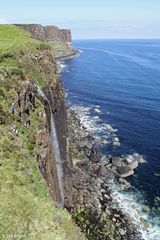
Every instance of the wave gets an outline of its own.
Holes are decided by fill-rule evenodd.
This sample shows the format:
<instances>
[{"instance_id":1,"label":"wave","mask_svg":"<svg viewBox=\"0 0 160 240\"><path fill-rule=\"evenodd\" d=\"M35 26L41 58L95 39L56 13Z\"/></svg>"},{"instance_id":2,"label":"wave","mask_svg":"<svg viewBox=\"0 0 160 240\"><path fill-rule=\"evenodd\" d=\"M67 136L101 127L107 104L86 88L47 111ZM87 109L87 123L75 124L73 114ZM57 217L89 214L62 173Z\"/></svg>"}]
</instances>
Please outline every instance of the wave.
<instances>
[{"instance_id":1,"label":"wave","mask_svg":"<svg viewBox=\"0 0 160 240\"><path fill-rule=\"evenodd\" d=\"M93 135L97 141L98 144L111 144L115 146L120 146L120 142L118 137L115 133L119 130L113 128L109 123L105 123L101 122L99 115L97 115L101 113L100 106L98 106L96 105L91 108L90 107L86 107L75 104L71 106L71 110L75 111L78 116L83 127ZM91 114L91 110L92 110L96 113L93 117Z\"/></svg>"},{"instance_id":2,"label":"wave","mask_svg":"<svg viewBox=\"0 0 160 240\"><path fill-rule=\"evenodd\" d=\"M62 71L67 71L68 68L67 63L66 65L64 61L57 61L57 64L59 69L59 73L64 72Z\"/></svg>"},{"instance_id":3,"label":"wave","mask_svg":"<svg viewBox=\"0 0 160 240\"><path fill-rule=\"evenodd\" d=\"M112 193L112 199L115 205L124 212L127 217L137 226L137 228L141 233L144 240L160 240L160 216L155 217L150 214L151 210L149 206L145 204L143 194L137 191L130 192L126 192L122 191L117 183L113 182L109 184L110 189Z\"/></svg>"},{"instance_id":4,"label":"wave","mask_svg":"<svg viewBox=\"0 0 160 240\"><path fill-rule=\"evenodd\" d=\"M79 50L78 48L78 51L81 55L84 51L80 49Z\"/></svg>"}]
</instances>

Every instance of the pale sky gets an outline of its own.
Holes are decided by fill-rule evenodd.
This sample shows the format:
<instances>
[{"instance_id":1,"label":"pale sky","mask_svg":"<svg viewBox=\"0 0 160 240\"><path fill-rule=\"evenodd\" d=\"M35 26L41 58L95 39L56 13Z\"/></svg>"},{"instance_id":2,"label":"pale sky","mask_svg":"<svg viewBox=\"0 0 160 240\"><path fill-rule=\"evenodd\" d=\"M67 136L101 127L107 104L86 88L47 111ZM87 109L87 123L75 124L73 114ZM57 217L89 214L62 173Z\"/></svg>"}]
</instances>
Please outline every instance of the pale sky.
<instances>
[{"instance_id":1,"label":"pale sky","mask_svg":"<svg viewBox=\"0 0 160 240\"><path fill-rule=\"evenodd\" d=\"M70 28L74 39L91 38L89 39L96 38L100 39L103 38L160 38L160 0L42 0L0 0L0 23L39 23L43 25L56 25L61 28Z\"/></svg>"}]
</instances>

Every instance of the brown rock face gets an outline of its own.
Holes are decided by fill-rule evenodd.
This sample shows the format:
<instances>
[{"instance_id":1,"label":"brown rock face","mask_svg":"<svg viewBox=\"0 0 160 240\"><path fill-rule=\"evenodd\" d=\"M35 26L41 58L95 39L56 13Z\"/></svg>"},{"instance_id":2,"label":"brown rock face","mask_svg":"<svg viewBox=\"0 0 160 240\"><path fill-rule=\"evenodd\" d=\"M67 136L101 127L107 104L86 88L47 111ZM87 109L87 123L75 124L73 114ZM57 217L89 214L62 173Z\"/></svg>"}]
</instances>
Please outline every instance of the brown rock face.
<instances>
[{"instance_id":1,"label":"brown rock face","mask_svg":"<svg viewBox=\"0 0 160 240\"><path fill-rule=\"evenodd\" d=\"M20 81L21 90L17 92L12 104L10 110L16 120L25 130L28 137L31 137L32 142L36 147L35 157L39 168L47 183L52 197L57 204L57 206L70 208L72 204L72 190L71 161L68 156L67 143L67 129L66 110L63 89L59 77L55 58L51 51L47 50L39 51L39 50L35 53L29 53L23 56L21 60L26 62L29 68L33 63L39 73L43 72L43 76L46 78L45 87L43 90L28 79L29 80ZM61 185L64 197L62 202L62 195L60 195L59 181L57 168L56 147L54 149L51 132L51 115L54 118L56 134L60 156L60 164L62 167ZM35 132L33 129L33 135L29 134L29 130L32 128L34 120L36 121ZM0 122L3 122L1 107L0 109ZM36 114L37 108L39 108L38 112Z\"/></svg>"},{"instance_id":2,"label":"brown rock face","mask_svg":"<svg viewBox=\"0 0 160 240\"><path fill-rule=\"evenodd\" d=\"M72 41L71 30L67 29L61 29L60 31L63 37L63 38L67 43L71 43Z\"/></svg>"},{"instance_id":3,"label":"brown rock face","mask_svg":"<svg viewBox=\"0 0 160 240\"><path fill-rule=\"evenodd\" d=\"M43 26L39 24L15 24L15 25L24 29L24 30L29 32L30 34L31 32L32 37L38 40L44 41L45 39L45 30Z\"/></svg>"},{"instance_id":4,"label":"brown rock face","mask_svg":"<svg viewBox=\"0 0 160 240\"><path fill-rule=\"evenodd\" d=\"M14 24L17 26L22 28L30 33L31 33L32 37L39 40L44 41L44 40L49 41L64 41L68 43L69 44L71 44L72 40L71 34L71 30L67 29L59 29L58 27L54 26L43 26L39 24Z\"/></svg>"},{"instance_id":5,"label":"brown rock face","mask_svg":"<svg viewBox=\"0 0 160 240\"><path fill-rule=\"evenodd\" d=\"M55 26L46 26L44 27L45 33L45 40L49 41L62 40L63 40L63 38L61 32L59 28Z\"/></svg>"}]
</instances>

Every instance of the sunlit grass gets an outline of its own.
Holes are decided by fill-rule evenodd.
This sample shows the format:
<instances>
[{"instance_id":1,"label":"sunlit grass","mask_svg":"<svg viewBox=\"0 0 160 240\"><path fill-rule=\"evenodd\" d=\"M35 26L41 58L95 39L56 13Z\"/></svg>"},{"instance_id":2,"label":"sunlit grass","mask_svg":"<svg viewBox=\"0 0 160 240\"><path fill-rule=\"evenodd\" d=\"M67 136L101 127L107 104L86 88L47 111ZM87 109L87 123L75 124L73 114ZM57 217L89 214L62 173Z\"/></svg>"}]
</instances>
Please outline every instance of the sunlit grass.
<instances>
[{"instance_id":1,"label":"sunlit grass","mask_svg":"<svg viewBox=\"0 0 160 240\"><path fill-rule=\"evenodd\" d=\"M26 50L27 48L34 49L39 43L38 41L31 38L30 39L30 34L17 27L13 25L0 25L0 53L9 52L14 52L22 50L20 49Z\"/></svg>"}]
</instances>

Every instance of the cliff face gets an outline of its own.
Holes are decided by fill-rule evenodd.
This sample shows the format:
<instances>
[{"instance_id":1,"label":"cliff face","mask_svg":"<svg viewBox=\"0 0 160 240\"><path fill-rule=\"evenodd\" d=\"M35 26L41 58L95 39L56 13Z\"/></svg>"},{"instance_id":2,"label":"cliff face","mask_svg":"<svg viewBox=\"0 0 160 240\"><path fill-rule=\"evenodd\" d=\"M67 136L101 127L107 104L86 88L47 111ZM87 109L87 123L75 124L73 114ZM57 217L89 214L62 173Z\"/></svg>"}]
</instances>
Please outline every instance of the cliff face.
<instances>
[{"instance_id":1,"label":"cliff face","mask_svg":"<svg viewBox=\"0 0 160 240\"><path fill-rule=\"evenodd\" d=\"M29 34L14 26L0 26L0 83L0 132L1 136L0 143L0 186L1 190L0 201L0 214L1 218L0 231L0 238L7 240L12 238L19 239L58 239L84 239L73 223L68 213L62 210L58 210L54 205L70 208L72 204L72 186L71 169L72 163L68 157L67 142L67 134L66 113L63 90L58 73L55 56L48 46L44 45L40 42L30 38ZM39 36L44 35L41 26L36 27L32 26L32 30ZM8 52L8 43L10 47L10 52ZM46 184L42 176L45 176ZM54 201L51 200L50 195ZM68 223L70 227L68 230Z\"/></svg>"},{"instance_id":2,"label":"cliff face","mask_svg":"<svg viewBox=\"0 0 160 240\"><path fill-rule=\"evenodd\" d=\"M72 41L71 31L68 29L59 29L58 27L54 26L43 26L39 24L17 24L15 25L22 28L26 31L27 31L31 33L32 37L38 40L45 41L63 41L71 45Z\"/></svg>"},{"instance_id":3,"label":"cliff face","mask_svg":"<svg viewBox=\"0 0 160 240\"><path fill-rule=\"evenodd\" d=\"M72 165L71 161L68 157L67 146L67 129L66 110L64 98L64 94L62 86L59 78L58 71L55 59L52 53L46 49L42 51L38 51L35 55L33 54L27 56L27 61L29 65L34 60L34 65L38 71L42 72L45 76L47 78L51 77L52 78L47 80L43 89L41 87L41 94L38 94L36 89L37 85L30 83L25 83L27 84L22 86L24 90L18 95L18 99L16 105L17 107L19 102L21 106L19 110L14 109L14 112L18 112L22 119L23 113L27 113L23 118L23 119L27 118L28 119L21 123L25 125L29 124L28 128L32 124L31 117L36 105L36 101L39 99L41 103L41 108L40 115L42 116L43 122L42 126L37 129L36 136L36 144L38 149L37 153L37 157L38 165L49 187L52 196L54 200L57 204L57 206L70 208L72 201L72 183L70 166ZM53 136L53 138L57 138L55 143L55 139L52 139L52 127L55 132L56 136ZM62 176L58 176L60 170L57 166L61 165ZM59 161L57 164L57 147L59 152ZM44 98L43 93L47 99L47 103ZM55 126L52 125L53 117ZM61 190L63 197L59 195ZM53 144L58 146L53 146ZM34 101L30 100L34 99ZM12 105L13 109L14 105Z\"/></svg>"},{"instance_id":4,"label":"cliff face","mask_svg":"<svg viewBox=\"0 0 160 240\"><path fill-rule=\"evenodd\" d=\"M14 24L17 26L25 30L26 31L28 31L31 35L32 37L38 40L44 41L45 39L45 30L43 26L39 24Z\"/></svg>"},{"instance_id":5,"label":"cliff face","mask_svg":"<svg viewBox=\"0 0 160 240\"><path fill-rule=\"evenodd\" d=\"M72 45L72 41L71 30L67 29L62 29L60 30L64 40L69 44L67 45Z\"/></svg>"},{"instance_id":6,"label":"cliff face","mask_svg":"<svg viewBox=\"0 0 160 240\"><path fill-rule=\"evenodd\" d=\"M68 29L59 29L58 27L54 26L44 26L37 24L16 24L16 26L23 29L31 34L32 38L45 42L49 45L51 49L54 53L56 58L59 58L71 56L76 54L77 53L76 50L73 49L72 44L72 40L71 31Z\"/></svg>"}]
</instances>

